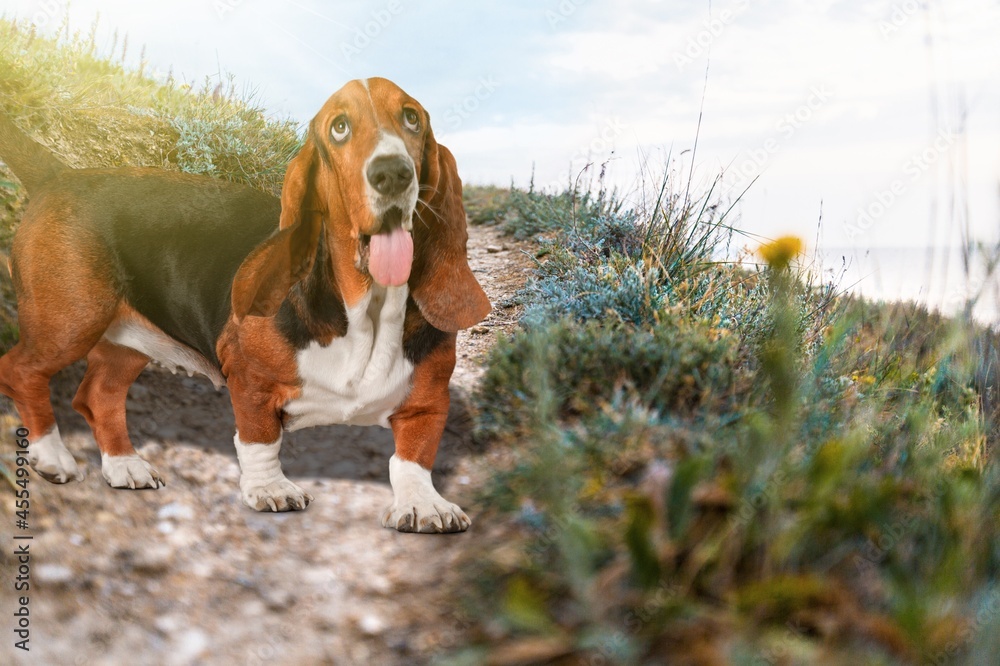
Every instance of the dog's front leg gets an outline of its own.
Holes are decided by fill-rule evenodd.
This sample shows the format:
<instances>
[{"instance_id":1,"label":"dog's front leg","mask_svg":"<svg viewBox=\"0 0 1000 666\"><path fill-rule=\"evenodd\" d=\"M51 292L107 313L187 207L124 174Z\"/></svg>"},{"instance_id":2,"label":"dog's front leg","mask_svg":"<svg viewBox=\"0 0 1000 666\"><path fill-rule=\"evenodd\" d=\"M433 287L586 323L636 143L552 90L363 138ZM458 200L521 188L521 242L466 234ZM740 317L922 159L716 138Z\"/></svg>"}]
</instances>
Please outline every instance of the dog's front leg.
<instances>
[{"instance_id":1,"label":"dog's front leg","mask_svg":"<svg viewBox=\"0 0 1000 666\"><path fill-rule=\"evenodd\" d=\"M434 488L431 478L431 470L447 419L450 400L448 386L455 363L455 336L453 334L414 368L413 385L409 396L390 418L395 441L395 453L390 460L390 480L394 495L394 502L382 515L382 525L404 532L461 532L467 530L472 522L460 507L444 499Z\"/></svg>"},{"instance_id":2,"label":"dog's front leg","mask_svg":"<svg viewBox=\"0 0 1000 666\"><path fill-rule=\"evenodd\" d=\"M288 511L305 509L314 498L285 477L281 469L279 455L282 439L282 426L279 409L275 403L275 392L260 388L254 378L230 377L228 381L233 405L237 431L234 440L241 472L240 483L242 502L257 511Z\"/></svg>"}]
</instances>

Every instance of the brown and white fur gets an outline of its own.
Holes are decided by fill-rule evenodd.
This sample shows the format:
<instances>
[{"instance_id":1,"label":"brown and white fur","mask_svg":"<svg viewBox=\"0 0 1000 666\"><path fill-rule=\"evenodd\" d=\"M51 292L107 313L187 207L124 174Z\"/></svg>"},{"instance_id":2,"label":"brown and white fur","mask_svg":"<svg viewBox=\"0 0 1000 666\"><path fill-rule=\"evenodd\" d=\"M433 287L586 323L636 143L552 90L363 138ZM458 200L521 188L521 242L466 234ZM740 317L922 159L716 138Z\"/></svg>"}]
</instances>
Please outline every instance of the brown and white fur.
<instances>
[{"instance_id":1,"label":"brown and white fur","mask_svg":"<svg viewBox=\"0 0 1000 666\"><path fill-rule=\"evenodd\" d=\"M85 356L89 367L73 403L91 425L102 455L102 473L111 487L158 488L163 479L131 446L125 424L125 398L130 385L150 361L198 372L228 387L234 409L242 502L259 511L303 510L313 498L285 477L278 462L283 431L324 424L378 425L392 429L396 448L389 465L395 502L383 512L382 524L402 531L453 532L469 528L466 513L436 493L430 473L447 417L457 331L481 321L491 306L466 262L466 221L454 157L435 140L424 108L388 79L353 80L332 96L311 122L305 144L287 169L280 202L251 188L202 177L144 168L70 169L0 116L0 154L29 191L30 201L13 242L11 267L18 301L20 342L0 359L0 391L12 399L30 435L29 458L37 473L58 484L77 477L77 465L60 438L49 397L48 379L62 368Z\"/></svg>"}]
</instances>

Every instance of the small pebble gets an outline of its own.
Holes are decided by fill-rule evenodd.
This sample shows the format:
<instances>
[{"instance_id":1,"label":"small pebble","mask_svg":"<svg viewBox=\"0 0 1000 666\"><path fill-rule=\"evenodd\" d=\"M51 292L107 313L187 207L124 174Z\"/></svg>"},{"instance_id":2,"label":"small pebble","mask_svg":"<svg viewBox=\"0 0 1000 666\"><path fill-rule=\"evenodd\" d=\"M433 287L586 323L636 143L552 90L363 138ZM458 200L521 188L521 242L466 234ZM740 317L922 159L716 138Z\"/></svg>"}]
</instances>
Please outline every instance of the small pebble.
<instances>
[{"instance_id":1,"label":"small pebble","mask_svg":"<svg viewBox=\"0 0 1000 666\"><path fill-rule=\"evenodd\" d=\"M57 585L67 583L74 579L75 575L72 569L63 565L51 564L41 564L36 568L35 574L40 582Z\"/></svg>"},{"instance_id":2,"label":"small pebble","mask_svg":"<svg viewBox=\"0 0 1000 666\"><path fill-rule=\"evenodd\" d=\"M149 441L140 448L139 453L145 458L155 457L163 453L163 447L158 443L153 441Z\"/></svg>"},{"instance_id":3,"label":"small pebble","mask_svg":"<svg viewBox=\"0 0 1000 666\"><path fill-rule=\"evenodd\" d=\"M202 631L198 629L188 629L178 637L176 650L172 656L173 663L183 664L192 662L203 653L208 646L208 639L206 634Z\"/></svg>"},{"instance_id":4,"label":"small pebble","mask_svg":"<svg viewBox=\"0 0 1000 666\"><path fill-rule=\"evenodd\" d=\"M133 566L136 571L152 574L162 573L168 570L173 560L173 550L167 546L163 545L157 545L145 549L137 554L133 560Z\"/></svg>"},{"instance_id":5,"label":"small pebble","mask_svg":"<svg viewBox=\"0 0 1000 666\"><path fill-rule=\"evenodd\" d=\"M373 577L368 581L370 589L380 594L386 595L392 591L393 585L389 578L385 576L378 575Z\"/></svg>"},{"instance_id":6,"label":"small pebble","mask_svg":"<svg viewBox=\"0 0 1000 666\"><path fill-rule=\"evenodd\" d=\"M283 610L288 608L295 602L296 598L294 594L289 590L278 587L270 587L261 591L261 595L268 608L275 611Z\"/></svg>"},{"instance_id":7,"label":"small pebble","mask_svg":"<svg viewBox=\"0 0 1000 666\"><path fill-rule=\"evenodd\" d=\"M359 629L366 635L373 636L380 634L386 629L385 624L383 620L376 615L371 613L367 613L361 617L358 622Z\"/></svg>"},{"instance_id":8,"label":"small pebble","mask_svg":"<svg viewBox=\"0 0 1000 666\"><path fill-rule=\"evenodd\" d=\"M210 578L214 573L214 568L209 562L198 561L193 564L190 569L192 574L200 578Z\"/></svg>"},{"instance_id":9,"label":"small pebble","mask_svg":"<svg viewBox=\"0 0 1000 666\"><path fill-rule=\"evenodd\" d=\"M161 507L156 515L160 520L175 519L181 519L188 520L194 518L194 512L189 506L176 502L171 502Z\"/></svg>"},{"instance_id":10,"label":"small pebble","mask_svg":"<svg viewBox=\"0 0 1000 666\"><path fill-rule=\"evenodd\" d=\"M164 634L172 634L176 632L180 629L181 625L179 618L173 615L166 615L155 618L154 625L157 630Z\"/></svg>"}]
</instances>

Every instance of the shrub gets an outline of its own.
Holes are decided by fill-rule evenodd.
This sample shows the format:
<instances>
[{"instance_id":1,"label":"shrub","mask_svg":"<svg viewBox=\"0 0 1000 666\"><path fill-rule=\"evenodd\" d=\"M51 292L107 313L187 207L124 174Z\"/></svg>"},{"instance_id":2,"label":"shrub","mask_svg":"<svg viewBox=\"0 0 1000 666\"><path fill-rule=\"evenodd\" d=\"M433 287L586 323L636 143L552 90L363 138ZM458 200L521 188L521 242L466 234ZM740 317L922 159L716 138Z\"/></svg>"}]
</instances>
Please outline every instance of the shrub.
<instances>
[{"instance_id":1,"label":"shrub","mask_svg":"<svg viewBox=\"0 0 1000 666\"><path fill-rule=\"evenodd\" d=\"M879 305L837 295L789 262L794 244L766 249L770 267L749 268L719 260L736 231L726 223L722 205L663 196L657 205L627 207L608 195L512 193L507 232L537 240L542 258L522 296L526 306L520 330L494 347L477 399L480 436L506 451L481 496L490 514L479 519L499 525L464 567L471 592L464 600L466 612L490 632L493 647L471 646L456 659L477 659L530 645L549 654L614 663L734 662L917 661L989 654L989 637L1000 625L1000 616L981 610L1000 597L1000 495L982 407L990 370L980 351L991 347L987 333L909 305Z\"/></svg>"}]
</instances>

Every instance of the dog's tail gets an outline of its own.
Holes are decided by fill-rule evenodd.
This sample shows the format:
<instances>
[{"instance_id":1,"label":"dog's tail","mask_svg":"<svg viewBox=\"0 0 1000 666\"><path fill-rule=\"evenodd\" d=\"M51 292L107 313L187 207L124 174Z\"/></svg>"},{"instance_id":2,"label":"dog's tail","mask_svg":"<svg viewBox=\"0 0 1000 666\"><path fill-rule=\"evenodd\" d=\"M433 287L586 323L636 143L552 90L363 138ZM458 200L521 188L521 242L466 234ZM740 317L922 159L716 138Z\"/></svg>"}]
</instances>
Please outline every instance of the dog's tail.
<instances>
[{"instance_id":1,"label":"dog's tail","mask_svg":"<svg viewBox=\"0 0 1000 666\"><path fill-rule=\"evenodd\" d=\"M29 193L42 184L68 168L48 149L29 137L13 123L9 117L0 111L0 158L13 172Z\"/></svg>"}]
</instances>

